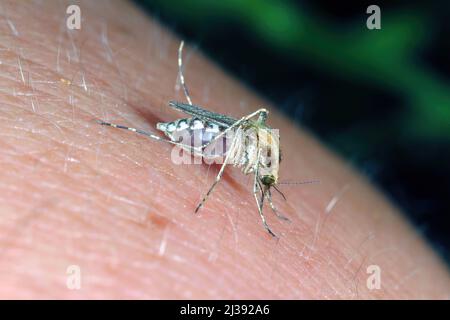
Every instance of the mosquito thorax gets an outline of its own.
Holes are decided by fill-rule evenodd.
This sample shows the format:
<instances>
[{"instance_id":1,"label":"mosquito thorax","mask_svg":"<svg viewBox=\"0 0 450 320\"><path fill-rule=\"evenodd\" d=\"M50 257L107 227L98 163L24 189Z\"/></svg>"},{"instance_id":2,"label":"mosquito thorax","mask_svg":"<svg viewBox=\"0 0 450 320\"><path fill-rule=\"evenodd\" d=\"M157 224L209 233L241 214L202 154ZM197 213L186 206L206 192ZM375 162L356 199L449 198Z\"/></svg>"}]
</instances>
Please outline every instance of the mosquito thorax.
<instances>
[{"instance_id":1,"label":"mosquito thorax","mask_svg":"<svg viewBox=\"0 0 450 320\"><path fill-rule=\"evenodd\" d=\"M278 134L272 129L267 127L263 127L258 129L258 143L260 150L260 176L267 182L261 181L266 185L272 185L277 183L280 159L280 152Z\"/></svg>"}]
</instances>

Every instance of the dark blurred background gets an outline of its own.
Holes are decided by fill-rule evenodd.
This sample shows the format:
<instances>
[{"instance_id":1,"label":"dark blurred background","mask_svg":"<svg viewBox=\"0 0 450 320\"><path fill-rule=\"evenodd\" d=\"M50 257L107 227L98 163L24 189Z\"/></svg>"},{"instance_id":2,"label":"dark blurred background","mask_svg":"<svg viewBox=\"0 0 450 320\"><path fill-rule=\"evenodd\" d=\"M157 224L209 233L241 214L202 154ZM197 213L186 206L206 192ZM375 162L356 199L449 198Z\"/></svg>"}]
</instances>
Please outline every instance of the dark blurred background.
<instances>
[{"instance_id":1,"label":"dark blurred background","mask_svg":"<svg viewBox=\"0 0 450 320\"><path fill-rule=\"evenodd\" d=\"M226 0L149 0L138 2L141 7L220 64L259 93L272 101L300 125L315 133L324 143L347 159L377 185L399 206L446 260L450 261L450 1L354 1ZM373 3L381 8L381 30L370 30L366 27L367 9Z\"/></svg>"}]
</instances>

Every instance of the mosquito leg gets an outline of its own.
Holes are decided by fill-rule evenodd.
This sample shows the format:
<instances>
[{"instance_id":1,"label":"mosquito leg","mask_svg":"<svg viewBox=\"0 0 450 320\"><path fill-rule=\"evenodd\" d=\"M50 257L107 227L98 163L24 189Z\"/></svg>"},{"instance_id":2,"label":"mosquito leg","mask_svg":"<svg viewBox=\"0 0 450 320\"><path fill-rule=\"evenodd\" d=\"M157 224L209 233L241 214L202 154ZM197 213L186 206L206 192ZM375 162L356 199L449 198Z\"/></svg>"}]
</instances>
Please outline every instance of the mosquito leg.
<instances>
[{"instance_id":1,"label":"mosquito leg","mask_svg":"<svg viewBox=\"0 0 450 320\"><path fill-rule=\"evenodd\" d=\"M178 52L178 61L179 75L180 81L184 91L184 93L189 104L192 105L192 101L190 97L188 89L185 83L185 81L183 73L183 68L182 53L184 45L184 41L181 41L180 46Z\"/></svg>"},{"instance_id":2,"label":"mosquito leg","mask_svg":"<svg viewBox=\"0 0 450 320\"><path fill-rule=\"evenodd\" d=\"M202 149L197 147L193 147L190 145L185 144L165 139L151 133L138 129L125 126L106 122L99 120L100 121L96 121L101 125L103 125L112 127L120 129L128 130L136 133L144 135L158 141L162 141L165 142L182 147L183 148L188 148L191 150L193 150L200 155L203 155Z\"/></svg>"},{"instance_id":3,"label":"mosquito leg","mask_svg":"<svg viewBox=\"0 0 450 320\"><path fill-rule=\"evenodd\" d=\"M266 221L265 217L263 213L264 193L263 189L259 186L258 180L260 157L260 149L258 152L257 158L258 160L256 165L254 177L253 192L254 196L258 209L259 214L261 218L263 226L269 234L276 238L278 238L276 234L271 230ZM258 200L258 187L260 191L261 189L261 201Z\"/></svg>"},{"instance_id":4,"label":"mosquito leg","mask_svg":"<svg viewBox=\"0 0 450 320\"><path fill-rule=\"evenodd\" d=\"M258 207L258 211L262 221L262 223L267 232L272 236L276 238L278 238L278 237L270 228L267 223L264 215L263 212L264 197L265 195L263 191L261 189L261 199L262 200L258 201L257 188L258 188L256 182L254 185L254 196Z\"/></svg>"},{"instance_id":5,"label":"mosquito leg","mask_svg":"<svg viewBox=\"0 0 450 320\"><path fill-rule=\"evenodd\" d=\"M267 198L270 206L272 210L279 219L290 222L290 219L286 217L280 213L278 211L275 207L273 203L270 189L268 189L267 192Z\"/></svg>"},{"instance_id":6,"label":"mosquito leg","mask_svg":"<svg viewBox=\"0 0 450 320\"><path fill-rule=\"evenodd\" d=\"M233 153L233 149L235 148L236 137L234 137L232 141L230 149L227 154L224 161L214 182L206 194L201 201L197 206L195 210L195 213L199 212L198 211L203 205L206 201L209 196L212 192L214 188L221 179L225 168L227 164L231 154Z\"/></svg>"}]
</instances>

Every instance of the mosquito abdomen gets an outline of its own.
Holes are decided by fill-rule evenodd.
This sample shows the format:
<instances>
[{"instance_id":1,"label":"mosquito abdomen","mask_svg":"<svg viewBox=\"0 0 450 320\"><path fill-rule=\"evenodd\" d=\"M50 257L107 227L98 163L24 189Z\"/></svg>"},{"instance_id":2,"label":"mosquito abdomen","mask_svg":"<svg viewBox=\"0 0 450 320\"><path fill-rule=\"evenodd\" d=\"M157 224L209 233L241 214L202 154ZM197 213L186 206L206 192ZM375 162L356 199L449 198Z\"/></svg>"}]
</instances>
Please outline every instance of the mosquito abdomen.
<instances>
[{"instance_id":1,"label":"mosquito abdomen","mask_svg":"<svg viewBox=\"0 0 450 320\"><path fill-rule=\"evenodd\" d=\"M157 124L157 129L163 132L171 141L179 142L192 147L200 147L209 143L214 140L216 136L225 130L225 128L216 124L196 118L184 118L172 122L160 123ZM225 148L216 148L217 150L212 154L215 156L223 156ZM215 147L221 142L226 147L225 137L214 142ZM212 144L209 149L213 149Z\"/></svg>"}]
</instances>

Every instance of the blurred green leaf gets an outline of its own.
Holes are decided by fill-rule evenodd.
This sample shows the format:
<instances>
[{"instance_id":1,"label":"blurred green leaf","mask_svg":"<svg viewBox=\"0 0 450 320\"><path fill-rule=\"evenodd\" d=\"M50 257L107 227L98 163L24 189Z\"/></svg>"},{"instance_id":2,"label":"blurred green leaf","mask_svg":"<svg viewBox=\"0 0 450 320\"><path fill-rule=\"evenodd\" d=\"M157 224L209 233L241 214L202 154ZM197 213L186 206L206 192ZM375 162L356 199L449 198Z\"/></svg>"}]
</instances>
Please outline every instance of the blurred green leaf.
<instances>
[{"instance_id":1,"label":"blurred green leaf","mask_svg":"<svg viewBox=\"0 0 450 320\"><path fill-rule=\"evenodd\" d=\"M312 13L307 13L290 2L281 0L230 0L222 1L200 0L152 0L152 4L180 21L206 29L220 17L225 21L235 21L268 46L294 58L303 63L307 63L325 72L332 72L346 78L352 78L357 81L366 81L381 87L386 87L405 96L410 107L401 116L399 120L405 127L404 138L412 140L417 138L428 139L438 138L450 141L450 91L448 85L439 81L433 73L413 60L415 50L419 49L432 31L426 13L411 9L388 14L382 13L382 30L368 30L365 24L366 14L362 12L362 19L348 28L330 24Z\"/></svg>"}]
</instances>

